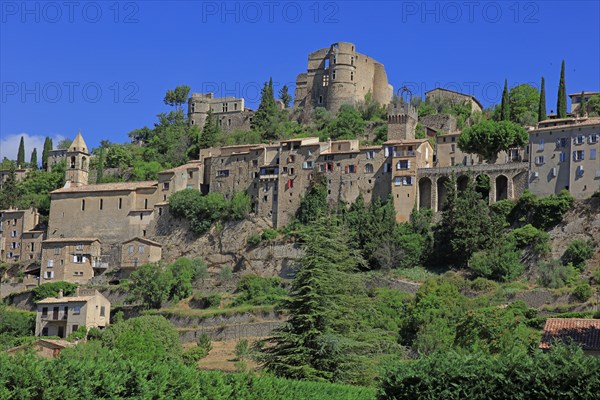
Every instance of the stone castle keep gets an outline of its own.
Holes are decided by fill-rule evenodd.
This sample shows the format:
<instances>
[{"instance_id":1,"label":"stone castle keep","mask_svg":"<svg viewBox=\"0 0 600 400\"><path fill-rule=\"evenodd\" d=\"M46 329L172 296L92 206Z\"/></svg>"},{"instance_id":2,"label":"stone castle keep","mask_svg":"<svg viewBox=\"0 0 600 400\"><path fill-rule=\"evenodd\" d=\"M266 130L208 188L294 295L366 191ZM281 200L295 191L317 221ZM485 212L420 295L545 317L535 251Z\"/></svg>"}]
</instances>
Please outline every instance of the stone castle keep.
<instances>
[{"instance_id":1,"label":"stone castle keep","mask_svg":"<svg viewBox=\"0 0 600 400\"><path fill-rule=\"evenodd\" d=\"M518 198L526 188L539 195L555 194L567 187L576 198L585 198L600 189L600 164L596 156L600 148L600 118L571 118L547 120L529 129L529 146L500 153L494 164L484 163L479 156L462 152L457 146L458 131L454 117L439 115L419 119L417 109L408 102L391 98L392 90L381 64L356 52L352 43L339 43L309 55L309 73L299 75L294 104L298 107L322 106L334 110L345 104L354 104L370 91L379 103L387 107L388 139L381 145L361 146L360 140L321 141L315 137L202 149L197 159L180 166L159 172L157 181L88 184L90 152L80 132L68 149L54 150L48 157L49 168L62 160L66 161L66 186L50 193L51 205L47 231L38 230L39 215L36 210L3 210L0 215L0 261L26 265L24 284L31 286L56 280L84 283L110 269L131 270L142 264L161 261L161 244L154 241L157 223L168 213L168 196L186 188L208 193L220 193L229 200L236 192L245 191L251 199L251 214L269 221L273 227L282 227L292 221L303 197L320 174L327 187L327 198L330 205L351 205L361 194L367 204L377 199L391 199L395 208L397 222L407 221L412 210L422 208L440 211L446 197L446 184L452 174L456 175L458 189L465 188L469 179L489 179L488 202ZM193 124L202 126L210 109L224 128L249 127L252 111L245 108L243 99L215 98L210 94L193 94L189 101L189 117ZM435 90L430 95L479 104L473 97L445 90ZM434 134L428 139L415 139L417 121Z\"/></svg>"}]
</instances>

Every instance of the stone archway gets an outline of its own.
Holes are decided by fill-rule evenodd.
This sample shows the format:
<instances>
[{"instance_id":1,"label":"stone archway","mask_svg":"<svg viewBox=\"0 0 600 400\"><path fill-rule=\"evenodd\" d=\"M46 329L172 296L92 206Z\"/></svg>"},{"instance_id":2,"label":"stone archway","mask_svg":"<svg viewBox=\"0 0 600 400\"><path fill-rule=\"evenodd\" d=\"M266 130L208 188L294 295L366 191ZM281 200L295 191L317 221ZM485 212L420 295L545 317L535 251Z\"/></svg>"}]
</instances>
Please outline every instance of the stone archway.
<instances>
[{"instance_id":1,"label":"stone archway","mask_svg":"<svg viewBox=\"0 0 600 400\"><path fill-rule=\"evenodd\" d=\"M508 178L504 175L500 175L496 177L495 182L495 188L496 196L495 201L499 201L504 200L508 198Z\"/></svg>"},{"instance_id":2,"label":"stone archway","mask_svg":"<svg viewBox=\"0 0 600 400\"><path fill-rule=\"evenodd\" d=\"M437 185L438 200L437 205L437 210L442 212L448 195L446 187L446 182L449 182L449 178L448 178L444 176L437 179L436 185Z\"/></svg>"},{"instance_id":3,"label":"stone archway","mask_svg":"<svg viewBox=\"0 0 600 400\"><path fill-rule=\"evenodd\" d=\"M427 177L424 177L419 180L419 208L432 208L432 183L431 179Z\"/></svg>"}]
</instances>

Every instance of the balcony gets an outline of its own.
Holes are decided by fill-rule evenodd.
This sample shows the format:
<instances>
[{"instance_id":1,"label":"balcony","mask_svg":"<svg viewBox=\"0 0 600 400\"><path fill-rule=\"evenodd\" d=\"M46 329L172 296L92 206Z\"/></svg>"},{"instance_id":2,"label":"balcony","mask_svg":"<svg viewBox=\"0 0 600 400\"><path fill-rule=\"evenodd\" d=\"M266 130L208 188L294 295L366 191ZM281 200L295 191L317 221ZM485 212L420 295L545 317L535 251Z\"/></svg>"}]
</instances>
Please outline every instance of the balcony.
<instances>
[{"instance_id":1,"label":"balcony","mask_svg":"<svg viewBox=\"0 0 600 400\"><path fill-rule=\"evenodd\" d=\"M92 268L95 269L108 269L109 265L109 263L108 262L94 261L92 264Z\"/></svg>"}]
</instances>

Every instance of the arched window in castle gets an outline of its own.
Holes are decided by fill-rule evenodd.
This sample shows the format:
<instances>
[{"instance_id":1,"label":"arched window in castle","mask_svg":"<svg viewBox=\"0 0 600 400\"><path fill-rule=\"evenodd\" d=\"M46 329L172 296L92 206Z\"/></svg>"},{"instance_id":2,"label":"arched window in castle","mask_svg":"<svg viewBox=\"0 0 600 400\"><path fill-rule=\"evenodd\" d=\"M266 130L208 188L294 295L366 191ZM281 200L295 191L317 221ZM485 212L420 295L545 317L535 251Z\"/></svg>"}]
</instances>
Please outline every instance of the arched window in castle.
<instances>
[{"instance_id":1,"label":"arched window in castle","mask_svg":"<svg viewBox=\"0 0 600 400\"><path fill-rule=\"evenodd\" d=\"M351 57L351 65L354 65L354 57Z\"/></svg>"},{"instance_id":2,"label":"arched window in castle","mask_svg":"<svg viewBox=\"0 0 600 400\"><path fill-rule=\"evenodd\" d=\"M373 173L374 169L372 164L369 163L365 165L364 170L365 173Z\"/></svg>"},{"instance_id":3,"label":"arched window in castle","mask_svg":"<svg viewBox=\"0 0 600 400\"><path fill-rule=\"evenodd\" d=\"M81 206L81 210L84 211L85 211L85 199L82 199Z\"/></svg>"},{"instance_id":4,"label":"arched window in castle","mask_svg":"<svg viewBox=\"0 0 600 400\"><path fill-rule=\"evenodd\" d=\"M350 73L350 79L352 82L354 77L354 73L352 70Z\"/></svg>"},{"instance_id":5,"label":"arched window in castle","mask_svg":"<svg viewBox=\"0 0 600 400\"><path fill-rule=\"evenodd\" d=\"M76 164L76 157L74 156L73 155L70 159L70 168L75 168Z\"/></svg>"},{"instance_id":6,"label":"arched window in castle","mask_svg":"<svg viewBox=\"0 0 600 400\"><path fill-rule=\"evenodd\" d=\"M323 87L327 87L328 85L329 79L329 75L323 75L322 85Z\"/></svg>"}]
</instances>

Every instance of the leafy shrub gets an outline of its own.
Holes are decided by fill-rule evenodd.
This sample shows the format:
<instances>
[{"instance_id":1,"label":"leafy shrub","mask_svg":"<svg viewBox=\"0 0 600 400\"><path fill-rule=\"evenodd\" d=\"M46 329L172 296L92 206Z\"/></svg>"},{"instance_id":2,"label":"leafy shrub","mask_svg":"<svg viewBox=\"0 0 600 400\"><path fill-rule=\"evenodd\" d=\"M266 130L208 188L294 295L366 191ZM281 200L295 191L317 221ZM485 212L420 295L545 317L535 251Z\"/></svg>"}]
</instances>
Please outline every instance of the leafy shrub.
<instances>
[{"instance_id":1,"label":"leafy shrub","mask_svg":"<svg viewBox=\"0 0 600 400\"><path fill-rule=\"evenodd\" d=\"M253 234L248 238L247 242L249 246L254 246L258 245L261 241L262 240L262 236L259 234Z\"/></svg>"},{"instance_id":2,"label":"leafy shrub","mask_svg":"<svg viewBox=\"0 0 600 400\"><path fill-rule=\"evenodd\" d=\"M229 219L236 220L242 220L247 217L251 210L251 205L252 201L249 195L245 192L235 192L230 202L229 207L230 211L229 214Z\"/></svg>"},{"instance_id":3,"label":"leafy shrub","mask_svg":"<svg viewBox=\"0 0 600 400\"><path fill-rule=\"evenodd\" d=\"M183 359L186 364L195 364L201 359L207 356L212 348L211 340L207 334L203 334L198 337L197 341L197 345L191 348L183 354Z\"/></svg>"},{"instance_id":4,"label":"leafy shrub","mask_svg":"<svg viewBox=\"0 0 600 400\"><path fill-rule=\"evenodd\" d=\"M102 337L103 331L95 327L91 327L87 333L87 336L88 340L100 340Z\"/></svg>"},{"instance_id":5,"label":"leafy shrub","mask_svg":"<svg viewBox=\"0 0 600 400\"><path fill-rule=\"evenodd\" d=\"M537 253L541 255L546 254L550 251L549 242L550 238L549 234L536 228L532 224L528 224L522 227L514 229L511 233L516 242L516 246L522 249L529 246Z\"/></svg>"},{"instance_id":6,"label":"leafy shrub","mask_svg":"<svg viewBox=\"0 0 600 400\"><path fill-rule=\"evenodd\" d=\"M242 361L246 359L249 356L250 352L250 347L247 339L242 339L236 344L235 349L235 353L237 360Z\"/></svg>"},{"instance_id":7,"label":"leafy shrub","mask_svg":"<svg viewBox=\"0 0 600 400\"><path fill-rule=\"evenodd\" d=\"M246 304L258 305L263 304L277 304L286 296L287 292L283 287L281 279L274 277L262 277L254 275L245 275L240 280L236 289L238 296L234 302L235 305Z\"/></svg>"},{"instance_id":8,"label":"leafy shrub","mask_svg":"<svg viewBox=\"0 0 600 400\"><path fill-rule=\"evenodd\" d=\"M546 230L550 229L561 221L564 214L573 206L574 198L565 190L561 191L558 195L552 195L545 197L539 198L526 190L511 212L508 219L512 222L528 223L539 229Z\"/></svg>"},{"instance_id":9,"label":"leafy shrub","mask_svg":"<svg viewBox=\"0 0 600 400\"><path fill-rule=\"evenodd\" d=\"M231 267L229 266L223 266L219 272L219 279L221 283L225 283L231 280L233 276L233 271Z\"/></svg>"},{"instance_id":10,"label":"leafy shrub","mask_svg":"<svg viewBox=\"0 0 600 400\"><path fill-rule=\"evenodd\" d=\"M572 294L577 300L581 302L585 302L591 298L592 294L592 287L586 282L580 282L573 290Z\"/></svg>"},{"instance_id":11,"label":"leafy shrub","mask_svg":"<svg viewBox=\"0 0 600 400\"><path fill-rule=\"evenodd\" d=\"M84 326L80 326L77 330L71 333L67 338L67 340L72 341L85 339L87 334L87 328Z\"/></svg>"},{"instance_id":12,"label":"leafy shrub","mask_svg":"<svg viewBox=\"0 0 600 400\"><path fill-rule=\"evenodd\" d=\"M571 264L563 265L558 260L551 260L551 261L539 264L538 268L539 270L539 283L545 287L555 289L560 288L572 283L577 276L577 272Z\"/></svg>"},{"instance_id":13,"label":"leafy shrub","mask_svg":"<svg viewBox=\"0 0 600 400\"><path fill-rule=\"evenodd\" d=\"M54 297L58 296L60 290L62 290L64 296L68 296L74 293L77 287L77 285L73 283L61 281L56 282L52 282L43 284L32 289L33 297L33 301L37 302L46 298L50 297Z\"/></svg>"},{"instance_id":14,"label":"leafy shrub","mask_svg":"<svg viewBox=\"0 0 600 400\"><path fill-rule=\"evenodd\" d=\"M585 266L586 261L593 256L594 248L592 241L574 240L570 244L562 256L562 260L564 264L572 263L575 268L582 270Z\"/></svg>"},{"instance_id":15,"label":"leafy shrub","mask_svg":"<svg viewBox=\"0 0 600 400\"><path fill-rule=\"evenodd\" d=\"M501 281L510 281L521 275L524 271L524 266L520 263L521 254L510 240L506 240L500 245L495 246L488 250L480 251L473 254L469 261L469 268L478 275L483 277Z\"/></svg>"},{"instance_id":16,"label":"leafy shrub","mask_svg":"<svg viewBox=\"0 0 600 400\"><path fill-rule=\"evenodd\" d=\"M276 230L269 228L268 228L264 230L261 236L261 239L265 241L268 241L273 240L278 237L278 233Z\"/></svg>"},{"instance_id":17,"label":"leafy shrub","mask_svg":"<svg viewBox=\"0 0 600 400\"><path fill-rule=\"evenodd\" d=\"M594 280L598 286L599 284L600 286L600 267L594 270L592 275Z\"/></svg>"},{"instance_id":18,"label":"leafy shrub","mask_svg":"<svg viewBox=\"0 0 600 400\"><path fill-rule=\"evenodd\" d=\"M481 277L477 278L471 282L471 289L478 292L491 292L495 290L499 287L498 283L495 282Z\"/></svg>"},{"instance_id":19,"label":"leafy shrub","mask_svg":"<svg viewBox=\"0 0 600 400\"><path fill-rule=\"evenodd\" d=\"M207 308L217 308L220 306L222 297L220 293L213 293L203 298L205 304Z\"/></svg>"}]
</instances>

